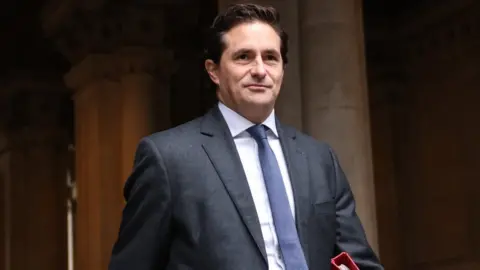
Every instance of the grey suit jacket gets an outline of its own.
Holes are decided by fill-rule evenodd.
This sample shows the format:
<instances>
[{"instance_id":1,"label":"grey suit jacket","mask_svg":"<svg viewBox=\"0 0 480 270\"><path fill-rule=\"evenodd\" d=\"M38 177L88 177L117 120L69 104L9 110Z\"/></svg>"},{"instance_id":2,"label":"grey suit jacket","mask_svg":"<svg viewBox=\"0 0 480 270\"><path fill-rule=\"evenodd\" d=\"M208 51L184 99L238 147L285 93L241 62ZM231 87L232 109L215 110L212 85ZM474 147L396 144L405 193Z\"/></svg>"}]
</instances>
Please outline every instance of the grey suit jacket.
<instances>
[{"instance_id":1,"label":"grey suit jacket","mask_svg":"<svg viewBox=\"0 0 480 270\"><path fill-rule=\"evenodd\" d=\"M133 172L125 184L124 193L127 202L125 207L117 241L114 246L109 267L110 270L159 270L163 269L188 270L193 269L218 270L255 270L268 269L265 249L261 231L251 193L232 137L219 109L215 107L203 117L172 129L154 134L142 139L138 145ZM301 242L310 270L330 270L330 258L342 251L347 251L357 263L362 270L383 269L366 240L363 229L356 214L352 193L335 155L328 145L320 143L288 126L282 125L277 121L278 132L289 170L295 201L296 224Z\"/></svg>"}]
</instances>

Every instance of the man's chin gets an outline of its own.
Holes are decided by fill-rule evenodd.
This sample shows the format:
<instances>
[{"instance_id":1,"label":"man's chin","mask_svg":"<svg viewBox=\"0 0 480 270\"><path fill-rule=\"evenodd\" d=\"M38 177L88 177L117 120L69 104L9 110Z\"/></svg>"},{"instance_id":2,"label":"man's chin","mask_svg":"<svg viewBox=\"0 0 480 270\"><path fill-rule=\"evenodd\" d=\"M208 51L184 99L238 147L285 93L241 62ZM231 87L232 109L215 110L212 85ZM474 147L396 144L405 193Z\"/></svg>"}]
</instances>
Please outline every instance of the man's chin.
<instances>
[{"instance_id":1,"label":"man's chin","mask_svg":"<svg viewBox=\"0 0 480 270\"><path fill-rule=\"evenodd\" d=\"M264 99L257 99L251 100L248 102L249 106L254 107L260 107L258 108L264 107L268 107L273 105L275 101L270 98L266 98Z\"/></svg>"},{"instance_id":2,"label":"man's chin","mask_svg":"<svg viewBox=\"0 0 480 270\"><path fill-rule=\"evenodd\" d=\"M263 92L265 93L257 93L253 95L251 95L247 101L249 103L253 105L263 106L268 105L275 103L275 97L273 97L272 93L268 92Z\"/></svg>"}]
</instances>

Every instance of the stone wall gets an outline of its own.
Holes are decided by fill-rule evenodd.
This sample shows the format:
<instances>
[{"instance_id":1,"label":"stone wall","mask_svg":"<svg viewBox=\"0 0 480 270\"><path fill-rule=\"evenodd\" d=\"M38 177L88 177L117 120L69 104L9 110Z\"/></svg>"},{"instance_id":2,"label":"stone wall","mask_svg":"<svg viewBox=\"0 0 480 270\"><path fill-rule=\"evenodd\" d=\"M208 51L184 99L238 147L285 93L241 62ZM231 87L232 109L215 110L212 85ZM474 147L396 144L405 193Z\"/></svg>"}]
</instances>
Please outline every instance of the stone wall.
<instances>
[{"instance_id":1,"label":"stone wall","mask_svg":"<svg viewBox=\"0 0 480 270\"><path fill-rule=\"evenodd\" d=\"M371 90L375 100L372 104L372 116L374 160L377 187L380 249L388 269L478 269L480 265L479 238L480 200L475 194L480 187L478 167L480 163L478 139L480 135L480 129L477 124L480 114L478 85L480 81L480 73L478 68L480 37L480 5L472 1L444 1L436 6L404 14L389 24L382 34L385 38L372 41L372 50L378 49L369 70Z\"/></svg>"}]
</instances>

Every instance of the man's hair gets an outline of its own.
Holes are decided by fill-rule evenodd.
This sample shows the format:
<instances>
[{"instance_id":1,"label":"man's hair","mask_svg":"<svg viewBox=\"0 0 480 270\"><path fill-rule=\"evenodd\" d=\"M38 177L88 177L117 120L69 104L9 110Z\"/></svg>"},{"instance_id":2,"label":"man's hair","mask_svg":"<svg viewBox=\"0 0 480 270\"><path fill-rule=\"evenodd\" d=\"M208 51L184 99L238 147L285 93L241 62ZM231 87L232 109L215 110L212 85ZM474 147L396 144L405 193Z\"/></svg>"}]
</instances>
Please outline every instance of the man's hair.
<instances>
[{"instance_id":1,"label":"man's hair","mask_svg":"<svg viewBox=\"0 0 480 270\"><path fill-rule=\"evenodd\" d=\"M274 7L270 7L253 4L234 4L227 8L224 13L218 15L210 27L207 38L206 47L204 51L206 59L210 59L218 65L222 54L225 49L225 45L223 37L229 30L242 23L261 22L270 25L276 32L279 36L281 40L280 52L283 60L284 66L288 61L287 57L288 49L288 36L280 24L280 16L278 12Z\"/></svg>"}]
</instances>

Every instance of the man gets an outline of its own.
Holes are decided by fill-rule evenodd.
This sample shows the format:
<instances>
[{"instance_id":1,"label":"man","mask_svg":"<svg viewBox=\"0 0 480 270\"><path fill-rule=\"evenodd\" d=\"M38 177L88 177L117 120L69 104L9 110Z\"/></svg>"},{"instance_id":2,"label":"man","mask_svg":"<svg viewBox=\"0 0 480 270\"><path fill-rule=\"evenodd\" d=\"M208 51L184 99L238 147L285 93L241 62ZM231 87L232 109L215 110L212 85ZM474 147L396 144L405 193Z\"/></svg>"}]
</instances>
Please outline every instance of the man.
<instances>
[{"instance_id":1,"label":"man","mask_svg":"<svg viewBox=\"0 0 480 270\"><path fill-rule=\"evenodd\" d=\"M279 18L275 9L251 4L241 4L232 6L216 18L211 28L213 34L206 50L205 67L211 79L217 86L218 105L203 117L169 130L151 135L141 140L137 150L134 169L125 186L126 205L118 239L114 247L109 270L209 269L229 270L244 269L330 270L330 259L342 251L348 252L362 270L383 269L369 245L355 210L352 192L333 152L326 144L320 143L292 128L280 123L274 114L274 104L280 90L287 58L287 34L279 27Z\"/></svg>"}]
</instances>

